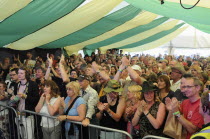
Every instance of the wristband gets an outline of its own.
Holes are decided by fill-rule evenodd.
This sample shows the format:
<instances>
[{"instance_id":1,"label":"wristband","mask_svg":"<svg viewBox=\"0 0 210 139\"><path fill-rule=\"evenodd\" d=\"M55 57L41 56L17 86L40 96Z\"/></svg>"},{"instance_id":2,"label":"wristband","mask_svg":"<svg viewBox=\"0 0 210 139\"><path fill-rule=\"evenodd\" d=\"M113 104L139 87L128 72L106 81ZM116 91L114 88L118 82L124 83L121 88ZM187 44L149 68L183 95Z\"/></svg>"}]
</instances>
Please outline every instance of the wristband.
<instances>
[{"instance_id":1,"label":"wristband","mask_svg":"<svg viewBox=\"0 0 210 139\"><path fill-rule=\"evenodd\" d=\"M66 121L67 119L67 114L66 116Z\"/></svg>"},{"instance_id":2,"label":"wristband","mask_svg":"<svg viewBox=\"0 0 210 139\"><path fill-rule=\"evenodd\" d=\"M52 67L47 67L50 68Z\"/></svg>"},{"instance_id":3,"label":"wristband","mask_svg":"<svg viewBox=\"0 0 210 139\"><path fill-rule=\"evenodd\" d=\"M177 111L172 114L175 116L177 115L180 114L180 111Z\"/></svg>"},{"instance_id":4,"label":"wristband","mask_svg":"<svg viewBox=\"0 0 210 139\"><path fill-rule=\"evenodd\" d=\"M118 69L118 71L122 73L123 70L122 69Z\"/></svg>"}]
</instances>

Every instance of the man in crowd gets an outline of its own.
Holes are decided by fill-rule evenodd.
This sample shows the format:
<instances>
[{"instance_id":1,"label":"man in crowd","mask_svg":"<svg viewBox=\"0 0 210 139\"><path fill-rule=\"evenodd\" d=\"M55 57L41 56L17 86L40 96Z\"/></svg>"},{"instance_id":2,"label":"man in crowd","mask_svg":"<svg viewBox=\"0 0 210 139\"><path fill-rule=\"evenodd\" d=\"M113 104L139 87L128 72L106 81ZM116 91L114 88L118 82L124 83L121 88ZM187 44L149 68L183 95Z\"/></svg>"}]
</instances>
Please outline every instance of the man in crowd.
<instances>
[{"instance_id":1,"label":"man in crowd","mask_svg":"<svg viewBox=\"0 0 210 139\"><path fill-rule=\"evenodd\" d=\"M188 99L184 100L180 105L179 101L175 98L169 99L171 98L166 98L166 107L169 111L169 114L173 113L173 114L182 125L187 132L187 136L186 139L189 139L192 134L196 132L199 128L201 128L204 123L202 116L199 112L199 108L200 100L199 92L201 87L200 84L201 84L199 79L194 77L187 77L185 83L186 84L182 86L184 93Z\"/></svg>"},{"instance_id":2,"label":"man in crowd","mask_svg":"<svg viewBox=\"0 0 210 139\"><path fill-rule=\"evenodd\" d=\"M95 109L98 102L98 93L90 86L90 82L91 80L89 76L85 75L80 75L78 79L81 89L81 94L80 94L85 101L87 106L86 118L82 121L83 126L86 126L88 125L91 124L89 123L98 125L98 122L95 115ZM83 137L87 137L86 138L90 137L90 139L95 138L97 138L97 135L96 130L92 129L89 130L89 132L87 127L85 127L83 131Z\"/></svg>"},{"instance_id":3,"label":"man in crowd","mask_svg":"<svg viewBox=\"0 0 210 139\"><path fill-rule=\"evenodd\" d=\"M175 92L177 89L180 89L180 83L182 76L185 72L185 71L182 65L178 64L170 69L173 70L171 72L170 79L171 85L170 89Z\"/></svg>"}]
</instances>

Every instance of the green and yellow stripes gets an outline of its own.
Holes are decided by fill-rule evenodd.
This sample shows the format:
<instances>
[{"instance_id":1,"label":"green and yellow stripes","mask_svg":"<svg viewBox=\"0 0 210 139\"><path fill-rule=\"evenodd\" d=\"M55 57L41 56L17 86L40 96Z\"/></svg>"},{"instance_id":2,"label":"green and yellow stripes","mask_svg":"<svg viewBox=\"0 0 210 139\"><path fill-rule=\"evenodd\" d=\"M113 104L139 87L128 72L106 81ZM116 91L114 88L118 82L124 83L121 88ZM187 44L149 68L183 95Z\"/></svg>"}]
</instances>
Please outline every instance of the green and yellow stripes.
<instances>
[{"instance_id":1,"label":"green and yellow stripes","mask_svg":"<svg viewBox=\"0 0 210 139\"><path fill-rule=\"evenodd\" d=\"M208 8L201 7L197 6L192 9L188 10L185 9L181 7L179 3L175 2L171 2L167 1L162 5L161 6L160 1L156 0L124 0L127 2L143 10L146 10L163 16L177 19L182 20L186 22L191 22L203 24L209 25L210 23L210 9ZM184 5L187 7L193 6L191 5ZM209 5L210 1L207 1L208 5ZM184 1L186 0L182 0Z\"/></svg>"},{"instance_id":2,"label":"green and yellow stripes","mask_svg":"<svg viewBox=\"0 0 210 139\"><path fill-rule=\"evenodd\" d=\"M26 6L31 2L33 1L31 0L0 0L0 22L1 22L7 18L12 15Z\"/></svg>"},{"instance_id":3,"label":"green and yellow stripes","mask_svg":"<svg viewBox=\"0 0 210 139\"><path fill-rule=\"evenodd\" d=\"M79 43L91 39L100 35L115 28L116 27L121 25L126 22L130 20L140 13L141 10L131 5L129 5L125 7L106 16L102 18L96 22L84 28L66 36L62 38L47 44L40 47L41 48L54 48L63 47Z\"/></svg>"},{"instance_id":4,"label":"green and yellow stripes","mask_svg":"<svg viewBox=\"0 0 210 139\"><path fill-rule=\"evenodd\" d=\"M176 37L181 33L188 27L186 26L187 27L183 27L178 29L174 31L171 32L173 33L170 33L163 37L158 39L158 40L153 41L145 44L143 45L139 45L136 47L125 49L122 50L129 52L136 52L143 51L151 49L153 49L164 44L168 42Z\"/></svg>"},{"instance_id":5,"label":"green and yellow stripes","mask_svg":"<svg viewBox=\"0 0 210 139\"><path fill-rule=\"evenodd\" d=\"M210 8L210 1L208 0L200 0L198 4L195 6L199 7ZM182 0L182 4L189 5L188 7L190 7L196 4L198 0ZM180 4L180 0L163 0L167 3L168 2L172 2Z\"/></svg>"},{"instance_id":6,"label":"green and yellow stripes","mask_svg":"<svg viewBox=\"0 0 210 139\"><path fill-rule=\"evenodd\" d=\"M71 12L81 4L84 0L34 0L29 4L25 7L2 22L0 24L0 47L19 40L22 38L27 36L33 33L59 19L67 14ZM45 36L41 36L39 37L43 37ZM15 47L12 49L16 49Z\"/></svg>"},{"instance_id":7,"label":"green and yellow stripes","mask_svg":"<svg viewBox=\"0 0 210 139\"><path fill-rule=\"evenodd\" d=\"M69 55L70 54L76 51L78 51L84 48L85 46L105 40L119 34L124 32L141 25L147 24L153 21L158 15L154 14L149 12L143 11L134 18L119 26L101 35L91 39L74 45L70 45L70 46L64 48L68 51Z\"/></svg>"},{"instance_id":8,"label":"green and yellow stripes","mask_svg":"<svg viewBox=\"0 0 210 139\"><path fill-rule=\"evenodd\" d=\"M157 28L156 27L160 25L169 19L170 18L163 17L158 19L157 19L147 24L136 27L125 32L119 34L103 41L98 42L90 45L86 46L87 49L95 49L99 47L103 47L100 49L110 49L119 47L125 44L125 43L129 43L129 42L137 39L142 38L142 39L148 37L145 35L138 35L141 33L146 32L146 31L151 29L155 32Z\"/></svg>"},{"instance_id":9,"label":"green and yellow stripes","mask_svg":"<svg viewBox=\"0 0 210 139\"><path fill-rule=\"evenodd\" d=\"M43 45L61 38L68 35L69 34L77 31L95 22L111 11L115 6L119 4L123 0L92 0L92 1L85 5L76 9L72 12L42 29L31 34L7 46L9 48L19 50L25 50L34 48Z\"/></svg>"}]
</instances>

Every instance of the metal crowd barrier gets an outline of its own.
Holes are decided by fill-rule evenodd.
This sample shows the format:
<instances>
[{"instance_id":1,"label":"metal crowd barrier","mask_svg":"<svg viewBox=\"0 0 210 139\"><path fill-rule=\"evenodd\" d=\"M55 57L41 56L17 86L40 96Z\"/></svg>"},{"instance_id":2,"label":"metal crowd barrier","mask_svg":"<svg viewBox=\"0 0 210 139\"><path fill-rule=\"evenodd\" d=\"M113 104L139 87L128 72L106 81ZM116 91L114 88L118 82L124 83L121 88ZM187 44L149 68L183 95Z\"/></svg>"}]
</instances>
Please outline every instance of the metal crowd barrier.
<instances>
[{"instance_id":1,"label":"metal crowd barrier","mask_svg":"<svg viewBox=\"0 0 210 139\"><path fill-rule=\"evenodd\" d=\"M169 139L171 138L160 137L158 136L148 135L142 138L143 139Z\"/></svg>"},{"instance_id":2,"label":"metal crowd barrier","mask_svg":"<svg viewBox=\"0 0 210 139\"><path fill-rule=\"evenodd\" d=\"M42 128L40 125L41 117L45 117L47 120L49 126L50 124L50 127L45 127L45 134L49 133L50 135L51 131L56 131L57 134L55 135L59 135L59 132L61 132L60 139L65 139L65 129L59 130L61 129L58 129L55 123L58 122L55 116L52 116L41 114L34 112L26 110L25 110L20 113L20 125L21 123L23 127L21 129L21 137L23 138L32 139L42 139L43 137ZM72 124L76 125L77 129L81 132L80 137L82 139L87 139L88 136L89 138L90 139L98 139L100 135L100 139L125 139L127 138L132 139L132 136L128 133L125 131L109 128L103 127L98 125L90 124L86 127L82 126L81 122L72 121L66 120L68 121ZM28 119L24 118L27 117ZM54 121L54 123L51 122ZM61 124L58 125L61 126Z\"/></svg>"},{"instance_id":3,"label":"metal crowd barrier","mask_svg":"<svg viewBox=\"0 0 210 139\"><path fill-rule=\"evenodd\" d=\"M20 139L20 131L17 127L18 124L19 126L18 114L17 116L16 110L12 107L7 106L2 104L0 104L0 138L3 139Z\"/></svg>"}]
</instances>

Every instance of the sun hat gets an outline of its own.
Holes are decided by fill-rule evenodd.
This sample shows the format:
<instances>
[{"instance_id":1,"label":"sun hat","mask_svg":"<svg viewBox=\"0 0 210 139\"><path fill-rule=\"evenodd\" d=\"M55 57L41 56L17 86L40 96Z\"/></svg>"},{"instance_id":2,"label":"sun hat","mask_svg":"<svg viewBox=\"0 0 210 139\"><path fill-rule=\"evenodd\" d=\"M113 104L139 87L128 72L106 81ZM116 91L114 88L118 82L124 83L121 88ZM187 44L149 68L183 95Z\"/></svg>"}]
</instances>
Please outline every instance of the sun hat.
<instances>
[{"instance_id":1,"label":"sun hat","mask_svg":"<svg viewBox=\"0 0 210 139\"><path fill-rule=\"evenodd\" d=\"M89 76L87 75L81 75L78 77L78 81L88 80L89 82L91 80Z\"/></svg>"},{"instance_id":2,"label":"sun hat","mask_svg":"<svg viewBox=\"0 0 210 139\"><path fill-rule=\"evenodd\" d=\"M115 80L111 80L106 84L108 85L104 88L104 92L108 93L113 92L122 92L123 90L123 89L119 83L119 82Z\"/></svg>"},{"instance_id":3,"label":"sun hat","mask_svg":"<svg viewBox=\"0 0 210 139\"><path fill-rule=\"evenodd\" d=\"M134 65L130 67L134 70L136 70L141 72L141 67L137 65Z\"/></svg>"},{"instance_id":4,"label":"sun hat","mask_svg":"<svg viewBox=\"0 0 210 139\"><path fill-rule=\"evenodd\" d=\"M173 67L171 67L171 71L172 70L174 69L179 71L182 75L186 73L186 72L183 66L179 64L177 64Z\"/></svg>"},{"instance_id":5,"label":"sun hat","mask_svg":"<svg viewBox=\"0 0 210 139\"><path fill-rule=\"evenodd\" d=\"M145 93L150 91L154 91L158 89L157 88L155 85L154 86L152 82L144 81L142 85L142 92Z\"/></svg>"}]
</instances>

